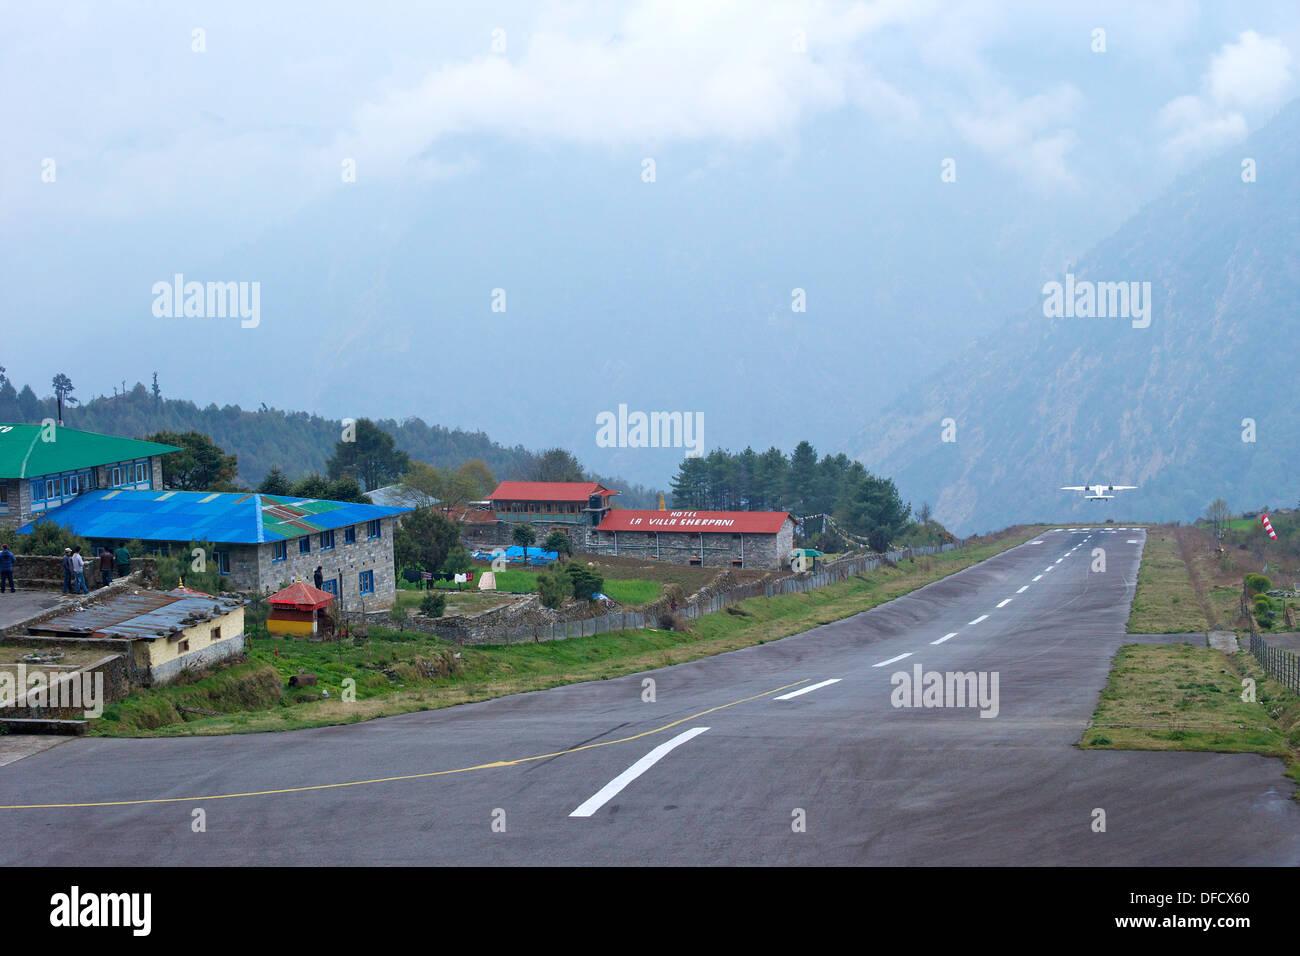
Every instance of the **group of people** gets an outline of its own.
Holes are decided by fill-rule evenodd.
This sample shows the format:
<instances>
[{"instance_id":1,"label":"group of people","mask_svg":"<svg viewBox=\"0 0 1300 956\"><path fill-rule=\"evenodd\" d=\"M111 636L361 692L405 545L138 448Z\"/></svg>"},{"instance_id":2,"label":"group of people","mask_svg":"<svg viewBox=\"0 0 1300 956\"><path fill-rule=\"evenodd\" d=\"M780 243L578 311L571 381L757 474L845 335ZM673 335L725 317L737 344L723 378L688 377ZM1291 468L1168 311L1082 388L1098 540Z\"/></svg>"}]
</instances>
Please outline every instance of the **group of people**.
<instances>
[{"instance_id":1,"label":"group of people","mask_svg":"<svg viewBox=\"0 0 1300 956\"><path fill-rule=\"evenodd\" d=\"M80 545L70 548L65 548L62 561L63 579L63 593L88 594L88 588L85 577L87 562L81 553ZM120 545L115 551L103 545L97 558L100 575L101 586L106 587L111 583L115 574L119 577L129 574L131 555L124 545Z\"/></svg>"},{"instance_id":2,"label":"group of people","mask_svg":"<svg viewBox=\"0 0 1300 956\"><path fill-rule=\"evenodd\" d=\"M63 594L84 594L89 592L85 576L87 563L79 546L65 548L61 563L63 575ZM97 556L101 585L107 587L115 576L122 577L129 573L131 556L125 545L121 545L113 551L104 545ZM17 558L6 542L0 545L0 595L7 589L11 593L16 593L14 582L14 571Z\"/></svg>"}]
</instances>

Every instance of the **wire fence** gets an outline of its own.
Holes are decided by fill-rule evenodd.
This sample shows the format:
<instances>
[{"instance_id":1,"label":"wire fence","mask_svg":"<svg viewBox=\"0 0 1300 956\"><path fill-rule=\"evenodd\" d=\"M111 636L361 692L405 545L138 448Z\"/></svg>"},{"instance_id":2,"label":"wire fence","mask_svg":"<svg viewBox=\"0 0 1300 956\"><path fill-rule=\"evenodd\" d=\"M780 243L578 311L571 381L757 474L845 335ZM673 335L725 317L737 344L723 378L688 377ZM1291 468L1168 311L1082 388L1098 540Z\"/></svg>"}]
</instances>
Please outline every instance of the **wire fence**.
<instances>
[{"instance_id":1,"label":"wire fence","mask_svg":"<svg viewBox=\"0 0 1300 956\"><path fill-rule=\"evenodd\" d=\"M1300 657L1293 651L1271 645L1257 632L1250 635L1250 651L1269 676L1295 694L1300 695Z\"/></svg>"},{"instance_id":2,"label":"wire fence","mask_svg":"<svg viewBox=\"0 0 1300 956\"><path fill-rule=\"evenodd\" d=\"M773 581L757 582L698 598L671 612L693 620L720 611L742 600L760 596L770 597L812 591L888 564L895 564L912 558L946 552L964 546L962 542L902 549L884 554L871 554L842 559L826 564L821 570L782 578ZM434 631L439 637L464 644L503 644L546 641L595 636L616 631L658 627L664 610L654 609L647 611L628 610L611 612L595 617L547 624L486 627L435 627Z\"/></svg>"}]
</instances>

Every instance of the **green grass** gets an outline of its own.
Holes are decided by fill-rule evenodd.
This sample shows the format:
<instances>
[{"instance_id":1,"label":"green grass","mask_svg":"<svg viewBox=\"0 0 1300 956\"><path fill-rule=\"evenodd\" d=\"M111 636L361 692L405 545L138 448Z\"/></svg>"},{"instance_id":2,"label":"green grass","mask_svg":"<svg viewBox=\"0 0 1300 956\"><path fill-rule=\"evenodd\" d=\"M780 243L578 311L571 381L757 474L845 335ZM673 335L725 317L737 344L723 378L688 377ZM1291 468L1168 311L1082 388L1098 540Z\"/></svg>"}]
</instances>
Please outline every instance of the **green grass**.
<instances>
[{"instance_id":1,"label":"green grass","mask_svg":"<svg viewBox=\"0 0 1300 956\"><path fill-rule=\"evenodd\" d=\"M1199 603L1172 528L1150 528L1145 543L1127 629L1128 633L1149 633L1154 634L1197 632L1209 630L1209 624Z\"/></svg>"},{"instance_id":2,"label":"green grass","mask_svg":"<svg viewBox=\"0 0 1300 956\"><path fill-rule=\"evenodd\" d=\"M501 645L455 646L427 634L371 628L369 642L313 643L309 641L258 638L247 663L203 678L186 690L207 696L209 709L223 712L217 717L187 716L171 723L105 717L91 732L104 735L184 735L286 730L349 723L376 717L437 708L587 680L600 680L688 661L782 638L868 609L962 569L1030 538L1030 534L1019 534L889 568L881 568L808 593L746 600L732 606L738 612L704 616L685 631L637 630L569 640ZM282 683L301 670L318 675L318 686L287 692L282 702L245 708L212 705L230 685L225 675L241 668L272 668ZM137 692L121 703L124 712L158 708L155 699L173 689ZM345 679L355 680L355 703L341 700Z\"/></svg>"},{"instance_id":3,"label":"green grass","mask_svg":"<svg viewBox=\"0 0 1300 956\"><path fill-rule=\"evenodd\" d=\"M657 582L635 579L606 579L604 586L604 592L615 601L622 605L641 605L653 602L659 597L661 590L661 585Z\"/></svg>"},{"instance_id":4,"label":"green grass","mask_svg":"<svg viewBox=\"0 0 1300 956\"><path fill-rule=\"evenodd\" d=\"M1253 753L1282 758L1288 765L1288 776L1297 777L1296 747L1300 744L1300 700L1268 678L1253 657L1245 652L1229 655L1202 645L1174 644L1166 645L1126 645L1117 651L1108 680L1090 724L1079 742L1083 749L1210 751L1228 753ZM1243 679L1254 679L1256 701L1242 701Z\"/></svg>"},{"instance_id":5,"label":"green grass","mask_svg":"<svg viewBox=\"0 0 1300 956\"><path fill-rule=\"evenodd\" d=\"M651 602L658 598L661 590L661 583L639 579L618 579L606 578L604 592L621 605L638 605ZM514 594L536 593L538 571L511 568L495 573L496 591ZM422 592L410 590L399 592L399 602L406 606L417 606ZM455 592L457 587L453 584L436 584L434 589ZM476 574L475 585L481 571ZM407 594L415 596L408 598Z\"/></svg>"}]
</instances>

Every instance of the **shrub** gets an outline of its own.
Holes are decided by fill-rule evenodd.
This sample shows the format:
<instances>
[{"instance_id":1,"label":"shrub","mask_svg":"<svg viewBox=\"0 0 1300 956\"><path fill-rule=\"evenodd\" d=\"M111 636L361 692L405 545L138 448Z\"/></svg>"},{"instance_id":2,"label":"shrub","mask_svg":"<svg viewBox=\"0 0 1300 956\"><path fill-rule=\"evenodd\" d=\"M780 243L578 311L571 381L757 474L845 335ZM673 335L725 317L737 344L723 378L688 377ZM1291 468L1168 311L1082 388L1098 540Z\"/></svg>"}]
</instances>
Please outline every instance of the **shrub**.
<instances>
[{"instance_id":1,"label":"shrub","mask_svg":"<svg viewBox=\"0 0 1300 956\"><path fill-rule=\"evenodd\" d=\"M544 607L554 609L560 607L573 590L571 580L560 568L541 572L536 577L536 587L539 598Z\"/></svg>"},{"instance_id":2,"label":"shrub","mask_svg":"<svg viewBox=\"0 0 1300 956\"><path fill-rule=\"evenodd\" d=\"M58 525L52 518L47 517L36 521L31 534L14 536L16 553L28 555L48 555L61 556L66 548L81 547L83 556L89 561L93 553L87 540L75 534L70 527Z\"/></svg>"},{"instance_id":3,"label":"shrub","mask_svg":"<svg viewBox=\"0 0 1300 956\"><path fill-rule=\"evenodd\" d=\"M390 620L399 623L406 622L408 615L406 607L395 604L390 610L389 614Z\"/></svg>"},{"instance_id":4,"label":"shrub","mask_svg":"<svg viewBox=\"0 0 1300 956\"><path fill-rule=\"evenodd\" d=\"M574 597L581 600L591 600L594 594L604 590L604 578L597 570L575 563L570 563L564 567L563 573L567 575L570 581Z\"/></svg>"},{"instance_id":5,"label":"shrub","mask_svg":"<svg viewBox=\"0 0 1300 956\"><path fill-rule=\"evenodd\" d=\"M660 611L658 618L658 625L660 629L677 632L685 632L688 627L688 622L686 618L682 613L669 611Z\"/></svg>"},{"instance_id":6,"label":"shrub","mask_svg":"<svg viewBox=\"0 0 1300 956\"><path fill-rule=\"evenodd\" d=\"M445 573L457 574L466 572L472 567L472 560L467 550L462 545L458 544L450 549L441 569Z\"/></svg>"},{"instance_id":7,"label":"shrub","mask_svg":"<svg viewBox=\"0 0 1300 956\"><path fill-rule=\"evenodd\" d=\"M422 599L420 605L420 613L426 617L437 618L442 616L444 612L446 604L446 597L442 593L436 592L429 592Z\"/></svg>"},{"instance_id":8,"label":"shrub","mask_svg":"<svg viewBox=\"0 0 1300 956\"><path fill-rule=\"evenodd\" d=\"M1245 575L1245 584L1248 590L1253 594L1258 594L1272 590L1272 585L1271 581L1267 576L1257 573L1249 573Z\"/></svg>"},{"instance_id":9,"label":"shrub","mask_svg":"<svg viewBox=\"0 0 1300 956\"><path fill-rule=\"evenodd\" d=\"M551 532L546 538L543 544L544 550L557 552L566 556L572 556L573 553L572 544L567 534L561 531L557 530Z\"/></svg>"}]
</instances>

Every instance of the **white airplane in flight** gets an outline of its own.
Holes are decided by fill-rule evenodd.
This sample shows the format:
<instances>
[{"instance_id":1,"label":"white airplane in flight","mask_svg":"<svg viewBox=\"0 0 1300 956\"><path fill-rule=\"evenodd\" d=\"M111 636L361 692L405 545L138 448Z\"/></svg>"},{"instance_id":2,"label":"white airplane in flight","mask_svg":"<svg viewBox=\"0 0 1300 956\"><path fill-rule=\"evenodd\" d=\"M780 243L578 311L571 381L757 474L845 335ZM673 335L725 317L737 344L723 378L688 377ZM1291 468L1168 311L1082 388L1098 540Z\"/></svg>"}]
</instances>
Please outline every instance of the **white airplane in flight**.
<instances>
[{"instance_id":1,"label":"white airplane in flight","mask_svg":"<svg viewBox=\"0 0 1300 956\"><path fill-rule=\"evenodd\" d=\"M1086 500L1106 500L1114 498L1115 494L1106 493L1125 490L1135 490L1138 486L1095 484L1082 486L1064 486L1060 490L1083 492Z\"/></svg>"}]
</instances>

